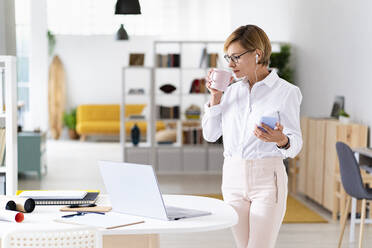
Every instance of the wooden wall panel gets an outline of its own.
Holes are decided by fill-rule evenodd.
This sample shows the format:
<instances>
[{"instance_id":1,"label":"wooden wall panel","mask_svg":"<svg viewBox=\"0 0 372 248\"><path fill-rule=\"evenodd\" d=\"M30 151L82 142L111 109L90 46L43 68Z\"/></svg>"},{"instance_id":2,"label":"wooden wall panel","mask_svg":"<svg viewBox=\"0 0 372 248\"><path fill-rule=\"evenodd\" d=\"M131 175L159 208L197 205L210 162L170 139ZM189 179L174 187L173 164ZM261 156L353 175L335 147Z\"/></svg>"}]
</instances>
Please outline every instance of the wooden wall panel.
<instances>
[{"instance_id":1,"label":"wooden wall panel","mask_svg":"<svg viewBox=\"0 0 372 248\"><path fill-rule=\"evenodd\" d=\"M317 202L321 204L323 200L323 187L324 165L325 139L325 130L326 120L311 119L309 120L308 141L308 151L307 166L306 194L311 198Z\"/></svg>"},{"instance_id":2,"label":"wooden wall panel","mask_svg":"<svg viewBox=\"0 0 372 248\"><path fill-rule=\"evenodd\" d=\"M298 164L299 162L299 172L297 185L298 187L298 192L303 193L307 192L306 191L306 184L307 172L306 174L307 169L306 165L308 148L308 126L309 118L307 117L302 117L301 120L301 129L302 133L303 145L302 149L298 155L299 159Z\"/></svg>"}]
</instances>

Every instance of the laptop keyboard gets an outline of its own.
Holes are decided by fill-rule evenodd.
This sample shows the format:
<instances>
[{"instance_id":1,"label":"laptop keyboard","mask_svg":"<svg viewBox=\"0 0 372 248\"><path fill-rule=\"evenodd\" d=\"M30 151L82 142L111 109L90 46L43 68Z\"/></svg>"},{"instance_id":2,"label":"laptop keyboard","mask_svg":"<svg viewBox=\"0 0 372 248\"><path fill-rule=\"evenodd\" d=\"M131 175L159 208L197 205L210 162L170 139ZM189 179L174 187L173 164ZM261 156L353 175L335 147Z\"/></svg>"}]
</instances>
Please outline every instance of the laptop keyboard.
<instances>
[{"instance_id":1,"label":"laptop keyboard","mask_svg":"<svg viewBox=\"0 0 372 248\"><path fill-rule=\"evenodd\" d=\"M191 217L196 217L205 215L209 215L211 213L207 212L198 210L182 208L170 206L166 206L167 215L169 219L174 219L174 220Z\"/></svg>"}]
</instances>

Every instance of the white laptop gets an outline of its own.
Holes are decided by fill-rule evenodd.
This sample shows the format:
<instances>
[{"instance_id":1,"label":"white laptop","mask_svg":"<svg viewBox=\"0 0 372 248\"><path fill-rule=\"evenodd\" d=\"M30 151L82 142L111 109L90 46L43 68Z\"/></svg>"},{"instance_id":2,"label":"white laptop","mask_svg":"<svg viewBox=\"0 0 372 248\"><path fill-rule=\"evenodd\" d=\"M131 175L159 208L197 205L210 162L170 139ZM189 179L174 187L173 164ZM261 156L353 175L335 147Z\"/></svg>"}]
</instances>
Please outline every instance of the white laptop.
<instances>
[{"instance_id":1,"label":"white laptop","mask_svg":"<svg viewBox=\"0 0 372 248\"><path fill-rule=\"evenodd\" d=\"M212 214L209 212L191 209L178 208L178 207L165 206L158 184L156 176L152 166L139 164L105 161L99 161L99 165L102 177L112 205L113 211L128 214L166 220L175 220L192 217L197 217Z\"/></svg>"}]
</instances>

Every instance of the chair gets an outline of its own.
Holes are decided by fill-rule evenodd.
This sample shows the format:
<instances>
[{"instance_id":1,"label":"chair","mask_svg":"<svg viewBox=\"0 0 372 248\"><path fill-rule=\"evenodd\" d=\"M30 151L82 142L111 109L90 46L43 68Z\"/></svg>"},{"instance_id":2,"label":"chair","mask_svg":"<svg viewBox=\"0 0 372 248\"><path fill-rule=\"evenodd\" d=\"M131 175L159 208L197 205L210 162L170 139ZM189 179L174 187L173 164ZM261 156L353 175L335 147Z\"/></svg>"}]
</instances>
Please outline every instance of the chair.
<instances>
[{"instance_id":1,"label":"chair","mask_svg":"<svg viewBox=\"0 0 372 248\"><path fill-rule=\"evenodd\" d=\"M349 146L341 142L336 142L336 148L339 160L341 180L343 187L345 191L348 195L346 201L346 206L342 214L341 219L341 233L339 238L338 247L340 248L342 244L342 241L345 228L346 222L351 200L351 197L362 200L361 213L360 231L359 238L359 248L363 247L362 246L364 227L366 208L366 200L372 200L372 189L364 187L361 175L360 170L359 164L357 162L353 152Z\"/></svg>"},{"instance_id":2,"label":"chair","mask_svg":"<svg viewBox=\"0 0 372 248\"><path fill-rule=\"evenodd\" d=\"M41 229L24 229L18 228L7 233L3 236L2 241L2 248L20 248L24 247L45 248L47 247L50 248L56 247L61 248L102 248L102 236L96 229L92 228L85 228L77 227L79 228L59 229L53 229L49 228Z\"/></svg>"}]
</instances>

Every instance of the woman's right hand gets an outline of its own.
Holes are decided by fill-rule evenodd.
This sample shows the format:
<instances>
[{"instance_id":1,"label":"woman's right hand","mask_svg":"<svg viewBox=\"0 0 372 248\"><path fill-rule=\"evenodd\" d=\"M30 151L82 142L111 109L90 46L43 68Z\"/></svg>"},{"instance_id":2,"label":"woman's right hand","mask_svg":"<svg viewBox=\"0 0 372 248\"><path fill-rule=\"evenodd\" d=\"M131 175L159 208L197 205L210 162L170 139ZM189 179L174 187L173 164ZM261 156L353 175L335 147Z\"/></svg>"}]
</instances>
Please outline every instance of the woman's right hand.
<instances>
[{"instance_id":1,"label":"woman's right hand","mask_svg":"<svg viewBox=\"0 0 372 248\"><path fill-rule=\"evenodd\" d=\"M217 105L220 103L223 93L223 92L213 88L211 86L212 83L211 74L213 70L214 69L210 69L206 78L206 86L208 90L211 94L211 96L209 106L212 106ZM233 76L230 81L230 83L232 82L233 78Z\"/></svg>"},{"instance_id":2,"label":"woman's right hand","mask_svg":"<svg viewBox=\"0 0 372 248\"><path fill-rule=\"evenodd\" d=\"M223 92L213 88L211 88L212 81L211 76L212 71L213 73L213 69L210 69L206 78L206 86L208 90L211 94L211 96L209 106L219 105L217 104L219 104L222 97Z\"/></svg>"}]
</instances>

